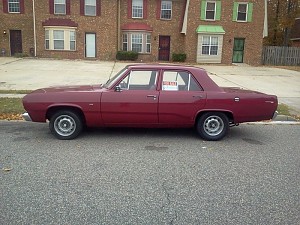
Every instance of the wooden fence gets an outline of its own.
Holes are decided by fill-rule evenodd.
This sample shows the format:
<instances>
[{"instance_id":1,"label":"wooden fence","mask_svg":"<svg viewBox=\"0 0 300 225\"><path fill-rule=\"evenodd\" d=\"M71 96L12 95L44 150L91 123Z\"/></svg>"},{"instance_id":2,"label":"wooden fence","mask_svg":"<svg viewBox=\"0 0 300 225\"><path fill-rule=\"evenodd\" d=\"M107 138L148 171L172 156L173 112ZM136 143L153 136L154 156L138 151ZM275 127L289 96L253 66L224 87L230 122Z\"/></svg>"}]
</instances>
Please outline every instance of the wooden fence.
<instances>
[{"instance_id":1,"label":"wooden fence","mask_svg":"<svg viewBox=\"0 0 300 225\"><path fill-rule=\"evenodd\" d=\"M294 66L300 66L300 48L298 47L288 47L270 46L266 46L268 47L264 47L262 55L262 64L267 65L275 65Z\"/></svg>"}]
</instances>

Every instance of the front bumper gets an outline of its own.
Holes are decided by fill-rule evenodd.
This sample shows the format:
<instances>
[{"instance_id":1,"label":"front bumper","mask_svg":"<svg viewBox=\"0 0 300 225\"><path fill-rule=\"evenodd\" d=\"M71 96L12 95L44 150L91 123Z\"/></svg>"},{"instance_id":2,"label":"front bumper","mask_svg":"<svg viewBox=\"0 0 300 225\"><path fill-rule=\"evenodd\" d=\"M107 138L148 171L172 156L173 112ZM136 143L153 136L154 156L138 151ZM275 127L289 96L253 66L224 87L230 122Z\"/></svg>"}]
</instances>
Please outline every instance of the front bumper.
<instances>
[{"instance_id":1,"label":"front bumper","mask_svg":"<svg viewBox=\"0 0 300 225\"><path fill-rule=\"evenodd\" d=\"M23 119L26 121L32 121L32 120L30 116L27 112L26 112L22 114Z\"/></svg>"}]
</instances>

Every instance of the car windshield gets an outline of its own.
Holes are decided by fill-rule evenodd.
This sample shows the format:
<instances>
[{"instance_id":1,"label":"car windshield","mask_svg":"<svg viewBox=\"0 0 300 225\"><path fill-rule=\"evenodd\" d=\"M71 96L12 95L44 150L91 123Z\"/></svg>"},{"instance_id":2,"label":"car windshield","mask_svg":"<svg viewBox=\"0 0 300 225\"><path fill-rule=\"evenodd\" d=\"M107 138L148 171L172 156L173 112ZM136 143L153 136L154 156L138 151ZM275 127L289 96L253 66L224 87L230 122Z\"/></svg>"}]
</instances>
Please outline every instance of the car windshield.
<instances>
[{"instance_id":1,"label":"car windshield","mask_svg":"<svg viewBox=\"0 0 300 225\"><path fill-rule=\"evenodd\" d=\"M103 87L108 88L110 88L115 82L117 80L121 77L122 77L122 75L126 72L128 68L126 67L124 68L111 78L103 85Z\"/></svg>"}]
</instances>

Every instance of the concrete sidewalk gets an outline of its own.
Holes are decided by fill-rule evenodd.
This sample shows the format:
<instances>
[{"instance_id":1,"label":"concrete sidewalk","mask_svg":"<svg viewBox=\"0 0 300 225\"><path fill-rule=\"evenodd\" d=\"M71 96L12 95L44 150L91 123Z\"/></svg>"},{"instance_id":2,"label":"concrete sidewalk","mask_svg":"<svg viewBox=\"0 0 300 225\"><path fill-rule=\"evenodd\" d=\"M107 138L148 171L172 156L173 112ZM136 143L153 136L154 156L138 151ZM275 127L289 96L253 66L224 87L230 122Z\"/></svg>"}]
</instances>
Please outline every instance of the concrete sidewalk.
<instances>
[{"instance_id":1,"label":"concrete sidewalk","mask_svg":"<svg viewBox=\"0 0 300 225\"><path fill-rule=\"evenodd\" d=\"M22 58L24 59L5 57L0 57L0 90L33 90L39 88L56 85L98 84L106 82L113 75L128 64L128 62L99 61L77 60L31 59L33 58ZM239 87L277 95L280 103L284 103L288 105L298 114L300 114L300 72L283 69L266 67L253 67L245 65L235 66L211 65L194 65L206 69L213 80L220 86L235 87Z\"/></svg>"}]
</instances>

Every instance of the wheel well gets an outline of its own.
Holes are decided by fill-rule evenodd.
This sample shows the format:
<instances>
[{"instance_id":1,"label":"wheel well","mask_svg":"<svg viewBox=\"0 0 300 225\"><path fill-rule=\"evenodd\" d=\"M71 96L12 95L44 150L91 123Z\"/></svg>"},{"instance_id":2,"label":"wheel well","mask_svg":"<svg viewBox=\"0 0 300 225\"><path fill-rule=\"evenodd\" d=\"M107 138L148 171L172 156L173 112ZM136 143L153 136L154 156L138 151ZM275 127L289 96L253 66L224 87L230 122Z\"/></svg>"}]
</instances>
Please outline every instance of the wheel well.
<instances>
[{"instance_id":1,"label":"wheel well","mask_svg":"<svg viewBox=\"0 0 300 225\"><path fill-rule=\"evenodd\" d=\"M46 119L50 120L51 118L56 112L64 110L71 111L74 113L75 113L80 116L81 119L84 124L86 123L84 114L81 109L77 108L78 107L66 106L56 106L49 108L47 111L46 115Z\"/></svg>"},{"instance_id":2,"label":"wheel well","mask_svg":"<svg viewBox=\"0 0 300 225\"><path fill-rule=\"evenodd\" d=\"M199 119L203 114L211 112L215 112L224 113L227 117L229 121L230 125L232 123L234 123L234 118L232 113L227 111L203 111L199 112L196 118L195 123L196 124Z\"/></svg>"}]
</instances>

